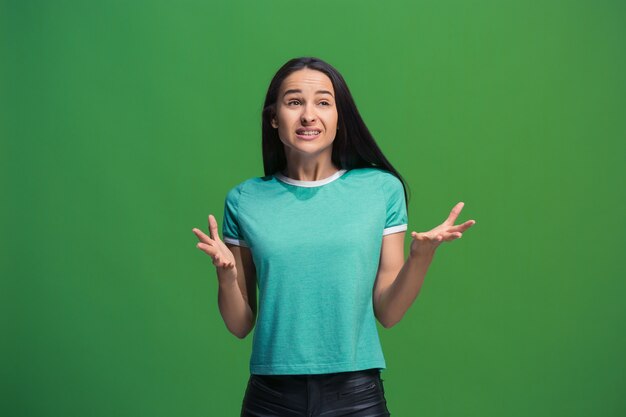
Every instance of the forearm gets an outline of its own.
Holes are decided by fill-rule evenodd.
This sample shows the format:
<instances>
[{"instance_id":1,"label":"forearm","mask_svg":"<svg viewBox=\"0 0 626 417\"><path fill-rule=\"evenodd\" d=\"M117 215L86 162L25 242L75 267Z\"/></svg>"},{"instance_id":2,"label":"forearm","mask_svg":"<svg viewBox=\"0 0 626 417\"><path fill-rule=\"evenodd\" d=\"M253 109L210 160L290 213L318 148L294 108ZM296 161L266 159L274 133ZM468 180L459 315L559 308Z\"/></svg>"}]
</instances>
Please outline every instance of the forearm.
<instances>
[{"instance_id":1,"label":"forearm","mask_svg":"<svg viewBox=\"0 0 626 417\"><path fill-rule=\"evenodd\" d=\"M415 300L419 293L430 265L434 257L434 253L430 254L413 257L409 256L403 265L397 276L391 285L381 294L377 304L377 316L380 322L387 328L391 327L400 321L406 312Z\"/></svg>"},{"instance_id":2,"label":"forearm","mask_svg":"<svg viewBox=\"0 0 626 417\"><path fill-rule=\"evenodd\" d=\"M244 338L250 331L254 324L254 319L252 311L243 296L237 281L237 275L236 268L229 270L225 270L220 268L216 268L218 276L219 287L218 288L218 304L221 315L229 331L239 338Z\"/></svg>"}]
</instances>

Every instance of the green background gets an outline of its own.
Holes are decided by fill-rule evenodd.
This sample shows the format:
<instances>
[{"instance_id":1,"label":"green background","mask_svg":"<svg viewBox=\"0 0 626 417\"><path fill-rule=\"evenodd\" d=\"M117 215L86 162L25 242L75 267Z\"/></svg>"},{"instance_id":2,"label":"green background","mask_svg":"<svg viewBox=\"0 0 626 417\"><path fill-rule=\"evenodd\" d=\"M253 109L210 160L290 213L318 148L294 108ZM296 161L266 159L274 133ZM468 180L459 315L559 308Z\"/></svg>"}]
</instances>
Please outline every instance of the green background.
<instances>
[{"instance_id":1,"label":"green background","mask_svg":"<svg viewBox=\"0 0 626 417\"><path fill-rule=\"evenodd\" d=\"M239 412L247 378L252 335L241 341L227 331L218 310L216 274L208 256L196 249L192 227L207 229L207 214L215 214L221 227L225 193L240 181L262 174L259 115L267 86L275 71L291 57L311 55L327 60L345 76L363 116L382 149L410 185L409 230L426 231L442 222L457 201L466 202L458 221L478 221L460 240L440 246L419 297L400 323L391 329L379 328L388 367L383 373L389 408L393 416L626 416L626 309L623 259L626 147L626 4L618 1L314 1L178 1L17 1L0 1L0 184L1 188L0 413L4 416L236 416Z\"/></svg>"}]
</instances>

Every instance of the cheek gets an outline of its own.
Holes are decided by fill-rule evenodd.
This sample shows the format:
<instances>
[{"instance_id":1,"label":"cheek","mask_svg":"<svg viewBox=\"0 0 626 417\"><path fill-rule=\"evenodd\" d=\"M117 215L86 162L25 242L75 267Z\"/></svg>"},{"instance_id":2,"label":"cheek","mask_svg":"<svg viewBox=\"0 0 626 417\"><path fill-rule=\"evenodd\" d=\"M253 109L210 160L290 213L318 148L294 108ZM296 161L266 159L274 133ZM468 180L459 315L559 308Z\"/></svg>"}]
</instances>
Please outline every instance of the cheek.
<instances>
[{"instance_id":1,"label":"cheek","mask_svg":"<svg viewBox=\"0 0 626 417\"><path fill-rule=\"evenodd\" d=\"M338 118L337 114L332 114L334 115L330 115L330 117L326 120L328 120L329 128L332 127L334 131L335 129L336 131L338 124Z\"/></svg>"},{"instance_id":2,"label":"cheek","mask_svg":"<svg viewBox=\"0 0 626 417\"><path fill-rule=\"evenodd\" d=\"M285 129L284 125L279 122L279 126L277 130L278 135L280 139L280 140L284 142L288 137L287 129Z\"/></svg>"},{"instance_id":3,"label":"cheek","mask_svg":"<svg viewBox=\"0 0 626 417\"><path fill-rule=\"evenodd\" d=\"M276 120L278 121L279 127L288 128L288 126L290 126L296 121L298 116L294 114L294 112L285 111L281 111L277 116Z\"/></svg>"},{"instance_id":4,"label":"cheek","mask_svg":"<svg viewBox=\"0 0 626 417\"><path fill-rule=\"evenodd\" d=\"M335 119L327 119L325 125L325 126L328 131L332 131L336 130L337 122L337 120Z\"/></svg>"}]
</instances>

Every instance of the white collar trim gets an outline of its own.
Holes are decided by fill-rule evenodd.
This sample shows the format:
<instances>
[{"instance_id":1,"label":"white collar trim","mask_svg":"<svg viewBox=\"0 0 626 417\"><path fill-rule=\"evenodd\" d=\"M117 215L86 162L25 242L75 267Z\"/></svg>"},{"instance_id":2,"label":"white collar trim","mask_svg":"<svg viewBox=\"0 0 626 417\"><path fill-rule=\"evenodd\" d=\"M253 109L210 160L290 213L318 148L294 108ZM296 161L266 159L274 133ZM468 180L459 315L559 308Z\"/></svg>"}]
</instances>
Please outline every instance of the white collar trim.
<instances>
[{"instance_id":1,"label":"white collar trim","mask_svg":"<svg viewBox=\"0 0 626 417\"><path fill-rule=\"evenodd\" d=\"M343 175L348 170L343 169L336 172L332 175L326 178L318 180L307 181L303 180L297 180L284 176L282 173L278 172L274 174L276 178L285 183L297 186L306 187L315 187L324 185L329 183L337 179Z\"/></svg>"}]
</instances>

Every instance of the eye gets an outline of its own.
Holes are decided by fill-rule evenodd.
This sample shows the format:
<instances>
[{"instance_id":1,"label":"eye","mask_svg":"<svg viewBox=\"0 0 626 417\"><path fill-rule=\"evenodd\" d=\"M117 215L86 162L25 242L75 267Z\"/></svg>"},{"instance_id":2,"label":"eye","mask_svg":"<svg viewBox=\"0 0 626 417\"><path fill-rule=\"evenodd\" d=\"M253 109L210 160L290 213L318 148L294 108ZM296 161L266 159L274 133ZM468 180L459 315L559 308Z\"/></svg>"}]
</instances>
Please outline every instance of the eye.
<instances>
[{"instance_id":1,"label":"eye","mask_svg":"<svg viewBox=\"0 0 626 417\"><path fill-rule=\"evenodd\" d=\"M324 106L330 106L330 103L327 101L321 101L320 104Z\"/></svg>"},{"instance_id":2,"label":"eye","mask_svg":"<svg viewBox=\"0 0 626 417\"><path fill-rule=\"evenodd\" d=\"M300 101L296 99L292 99L294 100L290 100L286 103L289 105L296 105L300 104Z\"/></svg>"}]
</instances>

